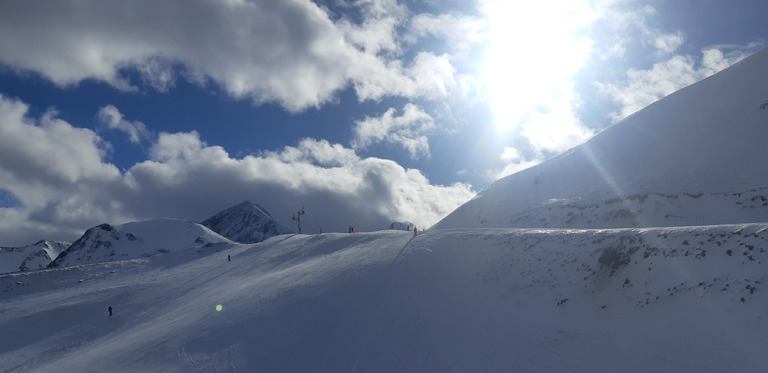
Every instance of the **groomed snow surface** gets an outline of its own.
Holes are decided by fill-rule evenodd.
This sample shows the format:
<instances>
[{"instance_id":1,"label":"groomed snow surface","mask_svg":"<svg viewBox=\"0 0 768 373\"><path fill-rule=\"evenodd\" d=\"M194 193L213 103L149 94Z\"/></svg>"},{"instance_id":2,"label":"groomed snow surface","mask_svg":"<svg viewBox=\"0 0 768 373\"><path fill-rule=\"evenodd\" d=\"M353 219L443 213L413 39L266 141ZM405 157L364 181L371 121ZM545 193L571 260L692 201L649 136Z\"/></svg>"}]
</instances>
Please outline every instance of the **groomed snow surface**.
<instances>
[{"instance_id":1,"label":"groomed snow surface","mask_svg":"<svg viewBox=\"0 0 768 373\"><path fill-rule=\"evenodd\" d=\"M521 372L762 372L768 364L766 273L768 223L696 227L597 230L463 229L432 230L413 237L413 232L393 231L347 234L283 235L252 245L224 243L137 259L0 275L0 370L7 372L102 372L106 371L183 372L265 371L270 372L466 372L470 371ZM107 316L107 306L114 308L114 316Z\"/></svg>"}]
</instances>

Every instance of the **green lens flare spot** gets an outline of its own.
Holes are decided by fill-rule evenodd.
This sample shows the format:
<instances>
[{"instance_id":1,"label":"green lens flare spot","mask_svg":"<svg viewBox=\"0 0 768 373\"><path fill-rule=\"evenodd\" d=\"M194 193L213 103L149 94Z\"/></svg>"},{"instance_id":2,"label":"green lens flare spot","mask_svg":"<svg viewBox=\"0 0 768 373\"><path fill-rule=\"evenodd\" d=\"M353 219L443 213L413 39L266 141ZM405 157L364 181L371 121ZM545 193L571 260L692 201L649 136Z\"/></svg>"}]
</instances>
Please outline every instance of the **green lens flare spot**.
<instances>
[{"instance_id":1,"label":"green lens flare spot","mask_svg":"<svg viewBox=\"0 0 768 373\"><path fill-rule=\"evenodd\" d=\"M220 305L220 304L216 306L216 311L222 311L223 308L222 305Z\"/></svg>"}]
</instances>

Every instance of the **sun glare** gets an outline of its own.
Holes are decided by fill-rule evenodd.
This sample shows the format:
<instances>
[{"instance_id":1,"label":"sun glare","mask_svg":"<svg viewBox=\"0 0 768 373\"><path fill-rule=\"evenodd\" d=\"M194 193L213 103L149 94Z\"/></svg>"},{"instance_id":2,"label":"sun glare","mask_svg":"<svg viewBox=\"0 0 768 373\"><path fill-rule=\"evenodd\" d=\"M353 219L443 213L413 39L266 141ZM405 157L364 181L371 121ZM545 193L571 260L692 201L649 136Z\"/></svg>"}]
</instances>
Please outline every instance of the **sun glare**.
<instances>
[{"instance_id":1,"label":"sun glare","mask_svg":"<svg viewBox=\"0 0 768 373\"><path fill-rule=\"evenodd\" d=\"M578 31L594 19L594 14L586 4L578 0L552 1L535 1L523 2L499 0L486 3L483 9L489 22L487 38L489 44L481 77L486 94L494 112L497 130L506 131L514 128L534 112L547 112L563 106L555 103L564 100L570 100L572 96L572 75L582 67L589 53L591 44L585 37L578 35Z\"/></svg>"}]
</instances>

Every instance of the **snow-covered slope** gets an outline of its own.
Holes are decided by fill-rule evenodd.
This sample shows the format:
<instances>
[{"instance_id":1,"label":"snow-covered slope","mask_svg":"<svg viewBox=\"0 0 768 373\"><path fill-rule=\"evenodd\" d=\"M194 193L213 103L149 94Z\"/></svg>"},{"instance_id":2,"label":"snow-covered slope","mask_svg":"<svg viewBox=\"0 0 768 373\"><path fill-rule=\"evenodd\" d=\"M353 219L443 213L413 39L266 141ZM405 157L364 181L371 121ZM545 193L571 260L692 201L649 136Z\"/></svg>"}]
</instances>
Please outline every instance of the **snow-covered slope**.
<instances>
[{"instance_id":1,"label":"snow-covered slope","mask_svg":"<svg viewBox=\"0 0 768 373\"><path fill-rule=\"evenodd\" d=\"M260 242L270 237L278 235L292 232L275 221L274 219L264 208L257 204L249 201L233 206L222 211L201 223L203 225L235 242L246 243L255 243Z\"/></svg>"},{"instance_id":2,"label":"snow-covered slope","mask_svg":"<svg viewBox=\"0 0 768 373\"><path fill-rule=\"evenodd\" d=\"M41 240L33 244L21 247L0 247L0 273L32 270L44 268L64 250L72 244L70 242Z\"/></svg>"},{"instance_id":3,"label":"snow-covered slope","mask_svg":"<svg viewBox=\"0 0 768 373\"><path fill-rule=\"evenodd\" d=\"M768 363L767 273L768 225L762 224L701 227L603 230L476 229L432 230L415 237L408 231L385 231L370 233L278 236L254 245L216 245L212 251L185 250L148 258L0 275L0 365L3 371L76 372L133 371L154 372L266 371L271 372L620 372L763 372ZM107 306L113 306L114 316L107 316Z\"/></svg>"},{"instance_id":4,"label":"snow-covered slope","mask_svg":"<svg viewBox=\"0 0 768 373\"><path fill-rule=\"evenodd\" d=\"M437 224L435 228L468 227L565 227L588 228L671 226L752 222L768 221L768 174L763 165L768 159L768 108L764 105L768 100L768 49L764 49L719 73L670 95L603 131L585 143L544 163L499 180Z\"/></svg>"},{"instance_id":5,"label":"snow-covered slope","mask_svg":"<svg viewBox=\"0 0 768 373\"><path fill-rule=\"evenodd\" d=\"M50 263L49 267L61 267L79 264L130 259L143 257L195 247L199 247L213 243L227 243L231 241L199 224L183 220L171 219L156 219L113 226L105 223L87 230L82 236Z\"/></svg>"}]
</instances>

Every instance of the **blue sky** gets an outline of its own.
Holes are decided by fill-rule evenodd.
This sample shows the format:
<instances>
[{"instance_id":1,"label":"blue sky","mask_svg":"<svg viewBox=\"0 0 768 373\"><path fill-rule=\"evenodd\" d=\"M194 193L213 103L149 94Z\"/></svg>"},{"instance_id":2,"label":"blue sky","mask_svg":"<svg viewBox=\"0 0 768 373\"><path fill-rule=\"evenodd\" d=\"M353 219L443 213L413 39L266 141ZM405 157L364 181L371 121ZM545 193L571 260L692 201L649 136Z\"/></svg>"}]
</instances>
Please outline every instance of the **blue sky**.
<instances>
[{"instance_id":1,"label":"blue sky","mask_svg":"<svg viewBox=\"0 0 768 373\"><path fill-rule=\"evenodd\" d=\"M395 221L409 221L426 228L499 178L541 162L580 143L607 126L678 89L711 75L766 45L768 5L765 1L637 1L623 0L528 2L494 1L295 0L165 1L31 1L0 2L0 246L23 245L42 238L72 240L92 225L164 217L199 220L246 199L262 204L281 223L292 227L291 212L306 207L309 230L343 231L352 225L362 230L380 229Z\"/></svg>"}]
</instances>

